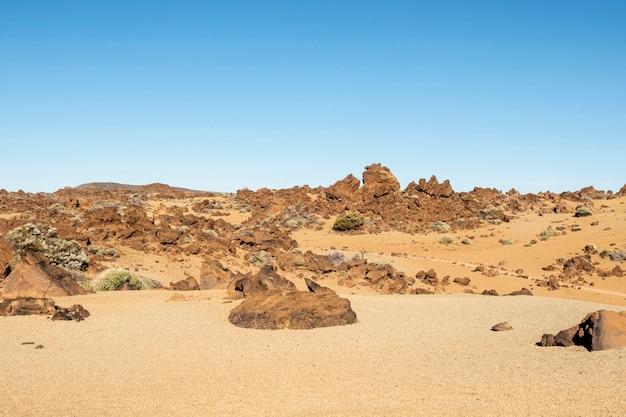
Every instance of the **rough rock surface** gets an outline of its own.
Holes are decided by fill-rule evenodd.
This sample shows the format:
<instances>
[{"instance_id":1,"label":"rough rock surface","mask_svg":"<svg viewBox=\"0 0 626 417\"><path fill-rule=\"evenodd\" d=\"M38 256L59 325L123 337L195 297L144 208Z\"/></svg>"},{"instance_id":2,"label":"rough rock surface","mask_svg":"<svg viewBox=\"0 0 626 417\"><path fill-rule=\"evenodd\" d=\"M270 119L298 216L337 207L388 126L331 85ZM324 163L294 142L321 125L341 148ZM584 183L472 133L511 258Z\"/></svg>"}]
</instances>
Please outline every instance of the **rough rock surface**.
<instances>
[{"instance_id":1,"label":"rough rock surface","mask_svg":"<svg viewBox=\"0 0 626 417\"><path fill-rule=\"evenodd\" d=\"M85 294L86 292L71 276L69 272L62 268L51 264L46 256L40 253L34 253L30 252L23 256L15 267L6 279L4 284L3 297L7 298L30 297L40 298L45 297L63 296Z\"/></svg>"},{"instance_id":2,"label":"rough rock surface","mask_svg":"<svg viewBox=\"0 0 626 417\"><path fill-rule=\"evenodd\" d=\"M21 298L4 299L0 304L0 316L9 316L30 315L34 314L41 315L52 315L51 320L71 320L80 321L90 316L90 313L82 307L82 305L76 304L68 308L56 306L54 300L49 298L19 297Z\"/></svg>"},{"instance_id":3,"label":"rough rock surface","mask_svg":"<svg viewBox=\"0 0 626 417\"><path fill-rule=\"evenodd\" d=\"M543 334L540 344L542 346L569 346L576 345L583 346L590 351L594 351L626 347L626 310L618 312L607 310L600 310L588 314L579 325L563 330L556 335L548 334Z\"/></svg>"},{"instance_id":4,"label":"rough rock surface","mask_svg":"<svg viewBox=\"0 0 626 417\"><path fill-rule=\"evenodd\" d=\"M192 277L189 277L184 280L179 281L175 283L170 283L170 289L177 291L188 291L199 290L201 289L196 279Z\"/></svg>"},{"instance_id":5,"label":"rough rock surface","mask_svg":"<svg viewBox=\"0 0 626 417\"><path fill-rule=\"evenodd\" d=\"M336 326L355 323L357 319L356 313L352 310L349 299L342 298L332 292L318 293L299 291L285 292L278 290L269 290L264 293L258 294L246 299L239 305L232 310L229 316L229 321L239 327L261 329L310 329L320 327Z\"/></svg>"}]
</instances>

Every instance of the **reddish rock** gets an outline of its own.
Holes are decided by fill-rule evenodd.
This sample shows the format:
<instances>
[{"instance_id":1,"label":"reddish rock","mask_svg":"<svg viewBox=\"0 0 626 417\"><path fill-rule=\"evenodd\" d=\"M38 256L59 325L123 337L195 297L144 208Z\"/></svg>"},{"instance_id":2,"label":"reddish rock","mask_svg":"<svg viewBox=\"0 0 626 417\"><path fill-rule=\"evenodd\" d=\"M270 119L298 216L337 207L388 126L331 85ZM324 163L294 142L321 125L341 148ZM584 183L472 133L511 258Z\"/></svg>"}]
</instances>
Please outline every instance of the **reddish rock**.
<instances>
[{"instance_id":1,"label":"reddish rock","mask_svg":"<svg viewBox=\"0 0 626 417\"><path fill-rule=\"evenodd\" d=\"M285 292L278 290L270 290L255 295L246 299L231 311L228 318L231 323L239 327L259 329L306 329L351 324L357 321L356 313L352 310L349 299L342 298L332 292L317 293L297 291Z\"/></svg>"},{"instance_id":2,"label":"reddish rock","mask_svg":"<svg viewBox=\"0 0 626 417\"><path fill-rule=\"evenodd\" d=\"M531 291L525 287L520 290L511 292L511 293L505 295L512 296L531 296L533 295Z\"/></svg>"},{"instance_id":3,"label":"reddish rock","mask_svg":"<svg viewBox=\"0 0 626 417\"><path fill-rule=\"evenodd\" d=\"M316 282L311 279L305 278L305 282L309 291L316 294L331 293L336 293L332 289L322 286Z\"/></svg>"},{"instance_id":4,"label":"reddish rock","mask_svg":"<svg viewBox=\"0 0 626 417\"><path fill-rule=\"evenodd\" d=\"M30 252L23 256L6 279L4 284L3 297L7 298L30 297L39 298L85 294L86 292L71 276L69 272L62 268L51 264L46 256L40 253Z\"/></svg>"},{"instance_id":5,"label":"reddish rock","mask_svg":"<svg viewBox=\"0 0 626 417\"><path fill-rule=\"evenodd\" d=\"M184 280L179 281L175 283L171 282L170 287L171 290L180 291L187 291L200 290L200 287L196 279L192 277L189 277Z\"/></svg>"},{"instance_id":6,"label":"reddish rock","mask_svg":"<svg viewBox=\"0 0 626 417\"><path fill-rule=\"evenodd\" d=\"M329 199L338 200L353 201L356 194L360 186L360 181L355 177L351 173L342 180L338 181L334 184L324 189L325 192Z\"/></svg>"},{"instance_id":7,"label":"reddish rock","mask_svg":"<svg viewBox=\"0 0 626 417\"><path fill-rule=\"evenodd\" d=\"M443 183L439 183L436 176L432 175L428 182L424 178L420 179L418 184L412 183L407 187L407 191L411 193L421 192L429 195L435 197L440 197L447 198L451 197L454 193L449 180L445 180Z\"/></svg>"},{"instance_id":8,"label":"reddish rock","mask_svg":"<svg viewBox=\"0 0 626 417\"><path fill-rule=\"evenodd\" d=\"M390 169L379 164L373 164L366 167L363 176L363 186L361 190L363 195L364 200L369 200L373 198L379 198L386 195L393 194L401 189L398 179L391 173Z\"/></svg>"},{"instance_id":9,"label":"reddish rock","mask_svg":"<svg viewBox=\"0 0 626 417\"><path fill-rule=\"evenodd\" d=\"M466 277L457 277L452 281L462 286L466 286L469 285L470 281L471 281L470 278Z\"/></svg>"},{"instance_id":10,"label":"reddish rock","mask_svg":"<svg viewBox=\"0 0 626 417\"><path fill-rule=\"evenodd\" d=\"M39 315L52 315L50 320L71 320L80 321L90 316L90 313L82 307L82 305L76 304L68 308L56 306L54 300L49 298L21 297L12 299L5 299L0 302L0 316Z\"/></svg>"},{"instance_id":11,"label":"reddish rock","mask_svg":"<svg viewBox=\"0 0 626 417\"><path fill-rule=\"evenodd\" d=\"M200 272L199 285L202 290L210 289L226 289L232 280L233 273L222 265L219 260L215 259L204 260Z\"/></svg>"},{"instance_id":12,"label":"reddish rock","mask_svg":"<svg viewBox=\"0 0 626 417\"><path fill-rule=\"evenodd\" d=\"M435 286L439 283L436 272L435 272L432 268L427 271L421 271L417 272L416 276L416 280L423 283L428 285Z\"/></svg>"},{"instance_id":13,"label":"reddish rock","mask_svg":"<svg viewBox=\"0 0 626 417\"><path fill-rule=\"evenodd\" d=\"M607 310L601 310L588 314L579 325L563 330L555 336L548 334L544 334L540 343L541 346L569 346L576 345L585 347L588 351L594 351L625 347L626 345L626 310L618 312Z\"/></svg>"}]
</instances>

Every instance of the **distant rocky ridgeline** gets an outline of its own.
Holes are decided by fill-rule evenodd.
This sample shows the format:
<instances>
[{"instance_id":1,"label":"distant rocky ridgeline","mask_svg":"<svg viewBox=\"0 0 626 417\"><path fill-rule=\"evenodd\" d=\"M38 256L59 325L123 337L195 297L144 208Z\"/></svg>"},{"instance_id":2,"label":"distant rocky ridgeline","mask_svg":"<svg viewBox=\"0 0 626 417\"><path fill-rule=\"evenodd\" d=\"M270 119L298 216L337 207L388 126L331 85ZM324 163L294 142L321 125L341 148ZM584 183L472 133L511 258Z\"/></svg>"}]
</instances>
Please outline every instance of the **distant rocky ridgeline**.
<instances>
[{"instance_id":1,"label":"distant rocky ridgeline","mask_svg":"<svg viewBox=\"0 0 626 417\"><path fill-rule=\"evenodd\" d=\"M503 193L495 189L477 188L469 192L455 192L448 181L439 182L435 176L410 183L404 190L389 169L378 163L366 167L361 180L351 175L327 187L300 186L281 190L241 190L234 194L200 193L159 184L135 187L106 183L96 186L87 184L77 188L65 188L54 193L32 193L0 191L0 235L4 236L9 232L30 223L53 226L58 243L66 246L74 240L89 258L87 273L99 272L99 264L119 256L119 249L130 248L147 253L157 253L171 258L198 255L205 259L245 260L256 266L272 265L282 271L323 275L347 273L341 280L346 286L366 284L375 286L380 292L406 292L411 280L397 271L386 270L361 260L345 260L350 267L340 270L327 259L321 264L320 258L307 253L301 253L291 232L300 228L321 228L323 223L350 214L356 215L357 230L342 233L375 233L387 230L422 233L474 228L481 225L508 221L518 213L530 210L537 213L575 213L578 206L584 205L593 208L594 201L626 194L626 185L616 194L587 187L577 192L528 194L522 195L513 190ZM4 239L0 239L0 292L14 254ZM230 219L230 215L243 213L241 224Z\"/></svg>"}]
</instances>

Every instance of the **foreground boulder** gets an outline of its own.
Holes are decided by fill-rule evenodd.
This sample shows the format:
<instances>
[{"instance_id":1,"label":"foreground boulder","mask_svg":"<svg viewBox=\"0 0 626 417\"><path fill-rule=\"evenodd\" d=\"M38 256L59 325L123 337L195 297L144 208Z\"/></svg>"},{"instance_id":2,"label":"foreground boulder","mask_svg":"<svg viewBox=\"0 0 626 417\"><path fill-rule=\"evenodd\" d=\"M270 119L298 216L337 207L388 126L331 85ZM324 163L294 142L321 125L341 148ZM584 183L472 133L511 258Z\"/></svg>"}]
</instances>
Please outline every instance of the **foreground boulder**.
<instances>
[{"instance_id":1,"label":"foreground boulder","mask_svg":"<svg viewBox=\"0 0 626 417\"><path fill-rule=\"evenodd\" d=\"M349 300L338 296L334 291L325 289L310 279L307 284L312 291L305 291L270 289L253 293L232 310L228 318L231 323L239 327L261 329L307 329L352 324L358 320L356 314L352 309Z\"/></svg>"},{"instance_id":2,"label":"foreground boulder","mask_svg":"<svg viewBox=\"0 0 626 417\"><path fill-rule=\"evenodd\" d=\"M555 335L551 334L544 334L539 344L542 346L570 346L574 345L583 346L590 351L594 351L625 347L626 345L626 310L618 312L607 310L601 310L587 314L580 324L564 330Z\"/></svg>"},{"instance_id":3,"label":"foreground boulder","mask_svg":"<svg viewBox=\"0 0 626 417\"><path fill-rule=\"evenodd\" d=\"M19 298L5 299L0 302L0 316L40 315L52 315L51 320L71 320L80 321L90 316L90 313L80 305L76 304L68 308L56 306L54 300L47 298L21 297Z\"/></svg>"},{"instance_id":4,"label":"foreground boulder","mask_svg":"<svg viewBox=\"0 0 626 417\"><path fill-rule=\"evenodd\" d=\"M30 252L23 256L16 266L5 280L2 296L6 298L32 297L38 298L79 295L87 292L73 279L68 271L58 266L51 264L46 256L40 253Z\"/></svg>"}]
</instances>

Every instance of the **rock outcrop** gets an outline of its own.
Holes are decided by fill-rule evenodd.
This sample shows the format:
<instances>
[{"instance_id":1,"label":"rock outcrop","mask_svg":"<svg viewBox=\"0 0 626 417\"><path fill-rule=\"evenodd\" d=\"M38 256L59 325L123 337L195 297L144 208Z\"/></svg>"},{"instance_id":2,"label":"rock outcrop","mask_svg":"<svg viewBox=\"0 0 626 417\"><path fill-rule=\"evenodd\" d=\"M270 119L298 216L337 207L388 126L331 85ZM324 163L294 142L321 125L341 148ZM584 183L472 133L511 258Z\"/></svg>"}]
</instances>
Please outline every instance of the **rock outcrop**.
<instances>
[{"instance_id":1,"label":"rock outcrop","mask_svg":"<svg viewBox=\"0 0 626 417\"><path fill-rule=\"evenodd\" d=\"M576 345L585 347L588 351L594 351L625 347L626 345L626 310L618 312L607 310L600 310L587 314L580 324L567 329L563 330L555 335L551 334L544 334L539 344L542 346L569 346Z\"/></svg>"},{"instance_id":2,"label":"rock outcrop","mask_svg":"<svg viewBox=\"0 0 626 417\"><path fill-rule=\"evenodd\" d=\"M228 318L231 323L239 327L259 329L310 329L320 327L336 326L355 323L357 319L356 313L352 309L349 300L338 296L334 291L324 288L311 280L307 281L307 286L314 291L306 291L271 289L267 289L267 286L257 285L263 281L258 280L253 292L242 288L246 298L231 311ZM247 281L250 286L256 281Z\"/></svg>"},{"instance_id":3,"label":"rock outcrop","mask_svg":"<svg viewBox=\"0 0 626 417\"><path fill-rule=\"evenodd\" d=\"M54 300L49 298L20 297L18 298L6 298L0 302L0 316L41 315L51 315L51 320L80 321L90 316L90 313L82 307L82 305L76 304L68 308L56 306Z\"/></svg>"},{"instance_id":4,"label":"rock outcrop","mask_svg":"<svg viewBox=\"0 0 626 417\"><path fill-rule=\"evenodd\" d=\"M23 256L6 279L4 285L4 289L2 294L4 298L32 297L37 298L60 296L70 296L74 295L85 294L86 292L71 276L69 272L62 268L51 264L46 256L41 253L35 252L30 252Z\"/></svg>"}]
</instances>

